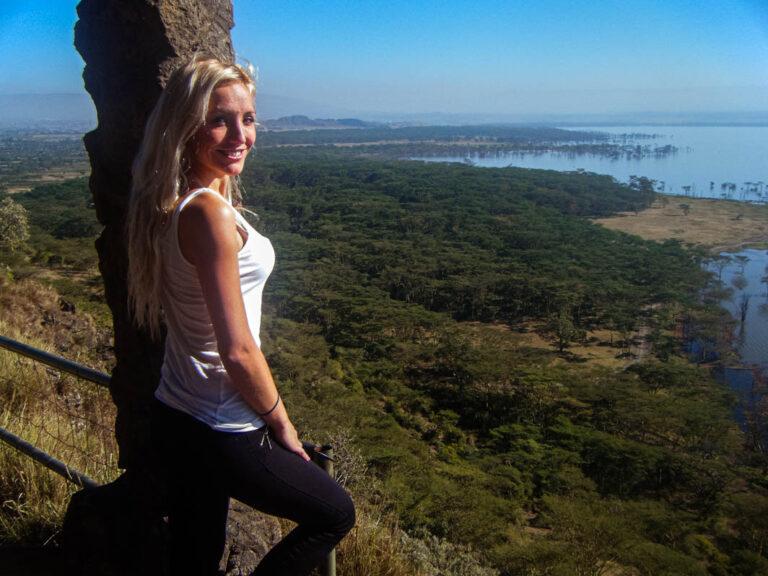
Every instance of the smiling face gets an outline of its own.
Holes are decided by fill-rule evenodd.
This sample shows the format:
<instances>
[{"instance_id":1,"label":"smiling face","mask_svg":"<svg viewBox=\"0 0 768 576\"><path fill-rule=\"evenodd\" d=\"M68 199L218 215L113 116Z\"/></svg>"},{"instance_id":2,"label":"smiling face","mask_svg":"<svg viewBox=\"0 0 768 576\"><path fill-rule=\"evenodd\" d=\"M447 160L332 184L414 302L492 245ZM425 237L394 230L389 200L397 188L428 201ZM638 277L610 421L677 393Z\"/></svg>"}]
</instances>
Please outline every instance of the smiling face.
<instances>
[{"instance_id":1,"label":"smiling face","mask_svg":"<svg viewBox=\"0 0 768 576\"><path fill-rule=\"evenodd\" d=\"M252 95L246 86L238 81L218 86L212 93L205 122L197 131L190 141L190 180L197 185L223 191L227 178L241 174L246 157L256 138L256 118Z\"/></svg>"}]
</instances>

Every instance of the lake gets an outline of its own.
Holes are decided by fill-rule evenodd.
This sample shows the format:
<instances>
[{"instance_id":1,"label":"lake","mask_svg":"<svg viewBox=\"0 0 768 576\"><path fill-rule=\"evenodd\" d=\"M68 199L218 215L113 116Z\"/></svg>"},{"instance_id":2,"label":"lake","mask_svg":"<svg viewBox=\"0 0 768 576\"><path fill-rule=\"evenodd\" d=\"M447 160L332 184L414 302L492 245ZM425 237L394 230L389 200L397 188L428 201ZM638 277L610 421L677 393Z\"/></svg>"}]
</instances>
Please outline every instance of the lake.
<instances>
[{"instance_id":1,"label":"lake","mask_svg":"<svg viewBox=\"0 0 768 576\"><path fill-rule=\"evenodd\" d=\"M753 386L755 382L753 368L765 373L768 369L768 282L768 253L764 250L746 249L735 253L722 253L721 257L728 258L728 262L722 270L721 281L733 290L731 297L721 301L721 305L728 310L737 321L734 331L734 348L740 359L741 366L722 366L717 373L739 397L740 403L735 409L736 418L743 427L746 423L746 412L759 398ZM746 308L743 324L741 321L741 306ZM717 266L710 265L709 269L717 274Z\"/></svg>"},{"instance_id":2,"label":"lake","mask_svg":"<svg viewBox=\"0 0 768 576\"><path fill-rule=\"evenodd\" d=\"M626 183L631 175L642 176L664 183L662 192L700 197L719 198L728 193L735 199L751 201L768 201L768 127L654 126L626 126L604 127L585 126L568 128L604 132L615 135L638 133L658 135L653 140L641 139L636 143L659 146L670 144L678 148L678 153L661 157L649 156L640 159L614 158L592 155L575 155L563 153L508 153L490 157L464 156L413 158L428 161L470 162L482 167L503 167L510 166L567 171L583 170L611 176ZM730 191L721 187L728 183L734 185Z\"/></svg>"},{"instance_id":3,"label":"lake","mask_svg":"<svg viewBox=\"0 0 768 576\"><path fill-rule=\"evenodd\" d=\"M749 365L768 365L768 285L763 279L768 280L768 254L765 250L747 249L734 254L721 254L721 256L730 257L730 261L723 270L722 282L733 290L732 296L721 303L736 319L740 319L742 304L746 306L746 312L744 324L739 323L735 330L735 347L743 363ZM746 258L743 264L739 262L738 257Z\"/></svg>"},{"instance_id":4,"label":"lake","mask_svg":"<svg viewBox=\"0 0 768 576\"><path fill-rule=\"evenodd\" d=\"M730 182L737 186L732 197L737 200L768 201L768 127L688 126L623 126L605 127L585 126L572 129L605 132L616 136L637 133L658 135L653 140L637 139L638 144L673 145L679 149L676 154L658 157L652 155L637 159L555 153L507 153L491 156L422 157L417 159L429 161L471 162L480 167L501 167L510 166L567 171L583 170L612 176L620 181L628 181L631 175L643 176L665 183L664 193L685 194L684 186L690 186L690 196L719 198L723 195L722 184ZM736 343L742 362L747 365L755 364L768 367L768 301L765 284L760 280L767 274L768 254L760 250L744 250L731 256L731 262L722 271L722 280L734 290L732 298L721 303L736 317L740 316L739 306L744 297L750 298L744 326L737 328ZM747 284L741 288L733 286L732 281L742 274ZM748 258L743 269L736 256ZM744 183L751 183L751 192Z\"/></svg>"},{"instance_id":5,"label":"lake","mask_svg":"<svg viewBox=\"0 0 768 576\"><path fill-rule=\"evenodd\" d=\"M636 144L659 146L670 144L678 149L677 153L663 156L650 155L635 159L547 152L537 153L505 153L493 156L420 157L415 159L446 162L469 162L481 167L515 167L572 171L581 170L610 175L622 182L628 182L631 175L644 176L657 181L657 189L663 193L714 198L728 197L738 200L757 202L768 202L768 127L636 126L594 127L586 126L568 128L605 132L616 135L616 143L626 143L617 135L639 133L657 135L654 139L637 139ZM739 321L741 304L746 306L745 322L737 322L734 335L734 347L740 358L740 365L722 367L718 374L741 399L735 415L740 424L745 424L745 410L755 399L753 395L753 367L768 372L768 285L761 280L768 274L768 253L764 250L747 249L731 254L722 254L730 259L721 272L722 281L733 289L732 295L720 303Z\"/></svg>"}]
</instances>

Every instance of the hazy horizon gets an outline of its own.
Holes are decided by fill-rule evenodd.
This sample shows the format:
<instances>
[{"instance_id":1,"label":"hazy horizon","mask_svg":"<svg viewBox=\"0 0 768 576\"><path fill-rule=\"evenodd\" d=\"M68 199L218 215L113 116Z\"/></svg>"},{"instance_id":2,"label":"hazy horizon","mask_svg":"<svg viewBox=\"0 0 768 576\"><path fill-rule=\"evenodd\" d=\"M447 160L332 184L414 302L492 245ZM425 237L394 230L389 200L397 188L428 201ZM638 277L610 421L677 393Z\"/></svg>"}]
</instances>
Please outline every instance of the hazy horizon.
<instances>
[{"instance_id":1,"label":"hazy horizon","mask_svg":"<svg viewBox=\"0 0 768 576\"><path fill-rule=\"evenodd\" d=\"M489 122L538 120L543 118L596 116L745 114L768 112L768 5L755 0L675 2L653 5L637 0L622 2L589 1L575 5L564 0L543 0L534 4L483 0L469 3L460 0L379 3L362 0L352 5L338 0L315 3L250 2L236 0L233 40L238 56L251 61L259 70L259 111L263 119L296 114L318 117L357 117L370 120L405 120L425 117L486 118ZM72 44L77 2L70 0L42 0L36 4L4 3L0 8L0 49L4 62L0 69L0 95L27 94L85 94L81 78L83 63Z\"/></svg>"},{"instance_id":2,"label":"hazy horizon","mask_svg":"<svg viewBox=\"0 0 768 576\"><path fill-rule=\"evenodd\" d=\"M406 113L380 111L348 110L307 101L259 93L257 97L257 113L260 120L272 120L289 116L306 116L314 119L323 118L329 119L354 118L366 121L399 124L539 124L563 126L674 125L723 125L768 126L768 109L740 111L687 111L671 112L647 110L634 112L578 113L553 112L549 113L471 113L432 111ZM41 128L90 130L96 126L96 113L89 95L85 93L28 94L0 94L0 128Z\"/></svg>"}]
</instances>

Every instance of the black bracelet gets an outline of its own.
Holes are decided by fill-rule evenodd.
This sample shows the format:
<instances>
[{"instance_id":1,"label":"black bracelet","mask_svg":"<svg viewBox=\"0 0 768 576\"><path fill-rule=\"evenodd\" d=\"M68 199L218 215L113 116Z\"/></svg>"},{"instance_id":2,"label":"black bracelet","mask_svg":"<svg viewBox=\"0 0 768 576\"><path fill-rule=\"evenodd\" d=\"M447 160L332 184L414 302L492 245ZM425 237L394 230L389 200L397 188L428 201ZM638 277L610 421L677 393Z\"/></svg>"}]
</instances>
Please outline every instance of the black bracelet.
<instances>
[{"instance_id":1,"label":"black bracelet","mask_svg":"<svg viewBox=\"0 0 768 576\"><path fill-rule=\"evenodd\" d=\"M271 414L277 407L280 402L281 398L279 394L278 395L277 399L274 404L268 411L264 413L260 413L256 412L259 417L263 418Z\"/></svg>"}]
</instances>

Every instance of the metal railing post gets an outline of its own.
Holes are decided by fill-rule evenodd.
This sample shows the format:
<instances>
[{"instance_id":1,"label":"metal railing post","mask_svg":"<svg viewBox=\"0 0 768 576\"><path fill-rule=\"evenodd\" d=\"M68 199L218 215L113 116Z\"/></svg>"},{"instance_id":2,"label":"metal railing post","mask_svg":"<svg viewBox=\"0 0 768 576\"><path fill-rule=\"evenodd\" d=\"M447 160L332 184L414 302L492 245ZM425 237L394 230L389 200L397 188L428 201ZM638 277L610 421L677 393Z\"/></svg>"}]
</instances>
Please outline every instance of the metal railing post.
<instances>
[{"instance_id":1,"label":"metal railing post","mask_svg":"<svg viewBox=\"0 0 768 576\"><path fill-rule=\"evenodd\" d=\"M329 476L334 477L334 472L333 449L329 444L322 447L322 452L327 455L328 458L322 458L320 464ZM336 557L335 548L330 551L326 560L325 571L325 576L336 576Z\"/></svg>"},{"instance_id":2,"label":"metal railing post","mask_svg":"<svg viewBox=\"0 0 768 576\"><path fill-rule=\"evenodd\" d=\"M301 442L306 453L310 455L312 461L325 471L329 476L333 477L334 473L333 462L333 450L332 446L327 444L321 446L306 442ZM336 576L336 557L335 548L329 552L324 564L323 576Z\"/></svg>"}]
</instances>

